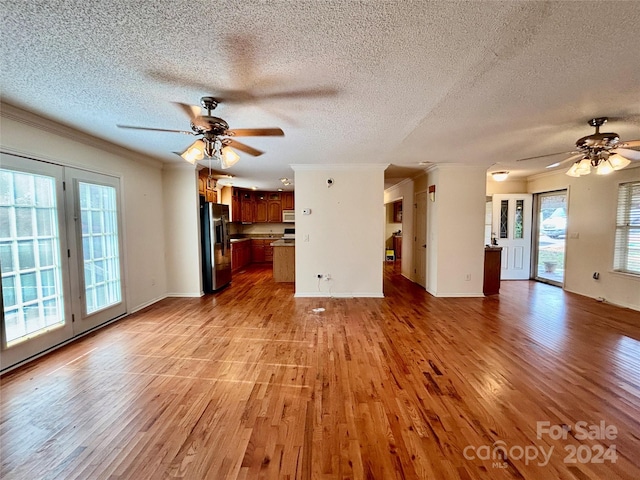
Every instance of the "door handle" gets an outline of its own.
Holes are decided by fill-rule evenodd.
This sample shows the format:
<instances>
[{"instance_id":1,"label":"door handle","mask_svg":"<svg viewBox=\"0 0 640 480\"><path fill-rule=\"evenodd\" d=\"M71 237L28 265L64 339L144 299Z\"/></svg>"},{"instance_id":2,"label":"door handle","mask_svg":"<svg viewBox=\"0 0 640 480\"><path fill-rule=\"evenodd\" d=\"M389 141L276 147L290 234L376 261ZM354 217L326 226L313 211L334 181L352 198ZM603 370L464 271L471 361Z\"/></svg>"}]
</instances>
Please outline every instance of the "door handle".
<instances>
[{"instance_id":1,"label":"door handle","mask_svg":"<svg viewBox=\"0 0 640 480\"><path fill-rule=\"evenodd\" d=\"M423 243L422 248L426 248L426 244L424 244Z\"/></svg>"}]
</instances>

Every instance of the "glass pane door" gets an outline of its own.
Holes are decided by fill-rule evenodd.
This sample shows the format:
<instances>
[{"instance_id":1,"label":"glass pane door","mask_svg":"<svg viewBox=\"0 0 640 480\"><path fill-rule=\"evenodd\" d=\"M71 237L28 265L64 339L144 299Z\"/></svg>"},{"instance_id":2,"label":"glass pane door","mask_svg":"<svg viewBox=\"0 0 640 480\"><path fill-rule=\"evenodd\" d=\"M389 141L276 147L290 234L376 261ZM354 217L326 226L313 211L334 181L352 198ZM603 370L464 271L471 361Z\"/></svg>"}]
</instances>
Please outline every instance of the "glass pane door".
<instances>
[{"instance_id":1,"label":"glass pane door","mask_svg":"<svg viewBox=\"0 0 640 480\"><path fill-rule=\"evenodd\" d=\"M70 318L65 309L67 271L65 237L59 226L64 215L62 188L62 168L2 154L2 167L0 171L0 265L2 280L3 319L2 324L2 369L70 338L72 334Z\"/></svg>"},{"instance_id":2,"label":"glass pane door","mask_svg":"<svg viewBox=\"0 0 640 480\"><path fill-rule=\"evenodd\" d=\"M535 278L546 283L562 286L564 281L565 249L567 218L567 190L538 194L536 199L537 223L536 253Z\"/></svg>"},{"instance_id":3,"label":"glass pane door","mask_svg":"<svg viewBox=\"0 0 640 480\"><path fill-rule=\"evenodd\" d=\"M80 217L82 236L82 248L84 275L85 301L84 309L88 315L121 302L121 274L120 270L117 220L116 191L115 187L79 182Z\"/></svg>"},{"instance_id":4,"label":"glass pane door","mask_svg":"<svg viewBox=\"0 0 640 480\"><path fill-rule=\"evenodd\" d=\"M72 289L75 298L81 299L79 305L74 305L74 313L79 320L74 325L75 334L83 332L126 313L123 291L123 271L119 200L119 178L72 169L66 169L67 184L74 186L67 191L69 204L73 205L74 217L67 222L74 230L69 232L72 255L72 270L78 272L77 279L72 274Z\"/></svg>"}]
</instances>

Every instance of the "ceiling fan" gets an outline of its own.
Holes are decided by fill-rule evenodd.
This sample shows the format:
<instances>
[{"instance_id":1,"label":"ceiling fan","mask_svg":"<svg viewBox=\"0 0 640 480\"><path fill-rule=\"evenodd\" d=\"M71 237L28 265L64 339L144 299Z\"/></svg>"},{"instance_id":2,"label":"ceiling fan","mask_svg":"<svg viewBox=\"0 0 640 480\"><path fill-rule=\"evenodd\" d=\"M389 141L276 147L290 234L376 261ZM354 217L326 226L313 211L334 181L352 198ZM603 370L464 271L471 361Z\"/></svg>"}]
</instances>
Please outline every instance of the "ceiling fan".
<instances>
[{"instance_id":1,"label":"ceiling fan","mask_svg":"<svg viewBox=\"0 0 640 480\"><path fill-rule=\"evenodd\" d=\"M640 152L630 148L640 147L640 139L621 142L618 134L613 132L600 133L600 128L608 121L607 117L589 119L588 124L596 129L595 133L581 138L576 141L576 150L526 158L515 160L518 162L565 154L572 156L562 161L547 166L547 168L556 167L570 162L574 162L566 174L570 176L579 177L591 173L591 167L596 168L596 173L601 175L625 168L633 160L640 160Z\"/></svg>"},{"instance_id":2,"label":"ceiling fan","mask_svg":"<svg viewBox=\"0 0 640 480\"><path fill-rule=\"evenodd\" d=\"M218 159L222 169L227 169L234 165L240 158L233 148L254 156L261 156L263 152L236 140L231 137L254 136L285 136L281 128L229 129L228 123L221 118L213 116L211 112L216 108L219 102L216 98L207 96L201 98L200 102L202 107L207 111L207 115L200 115L200 107L175 102L190 118L191 131L178 130L122 125L116 125L120 128L153 131L178 133L200 137L182 153L174 152L190 163L194 164L205 157Z\"/></svg>"}]
</instances>

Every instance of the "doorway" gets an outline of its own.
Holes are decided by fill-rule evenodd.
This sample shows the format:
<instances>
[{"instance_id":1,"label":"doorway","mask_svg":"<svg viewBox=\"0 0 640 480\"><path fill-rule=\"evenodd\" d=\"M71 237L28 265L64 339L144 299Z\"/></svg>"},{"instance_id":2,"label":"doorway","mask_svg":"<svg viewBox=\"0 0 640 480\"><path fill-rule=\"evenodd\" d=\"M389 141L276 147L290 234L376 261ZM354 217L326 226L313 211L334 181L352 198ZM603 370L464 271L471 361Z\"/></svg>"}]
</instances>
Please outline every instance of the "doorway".
<instances>
[{"instance_id":1,"label":"doorway","mask_svg":"<svg viewBox=\"0 0 640 480\"><path fill-rule=\"evenodd\" d=\"M119 179L108 176L10 155L2 154L0 173L0 265L2 280L1 291L3 310L0 347L2 351L0 366L3 370L41 353L103 323L126 313L124 294Z\"/></svg>"},{"instance_id":2,"label":"doorway","mask_svg":"<svg viewBox=\"0 0 640 480\"><path fill-rule=\"evenodd\" d=\"M502 248L501 263L501 280L527 280L531 277L530 270L530 265L532 238L532 194L494 194L492 201L493 206L492 225L492 232L498 244Z\"/></svg>"},{"instance_id":3,"label":"doorway","mask_svg":"<svg viewBox=\"0 0 640 480\"><path fill-rule=\"evenodd\" d=\"M567 214L567 190L536 194L534 204L535 208L536 230L534 249L534 263L533 267L534 279L543 282L562 287L564 282Z\"/></svg>"}]
</instances>

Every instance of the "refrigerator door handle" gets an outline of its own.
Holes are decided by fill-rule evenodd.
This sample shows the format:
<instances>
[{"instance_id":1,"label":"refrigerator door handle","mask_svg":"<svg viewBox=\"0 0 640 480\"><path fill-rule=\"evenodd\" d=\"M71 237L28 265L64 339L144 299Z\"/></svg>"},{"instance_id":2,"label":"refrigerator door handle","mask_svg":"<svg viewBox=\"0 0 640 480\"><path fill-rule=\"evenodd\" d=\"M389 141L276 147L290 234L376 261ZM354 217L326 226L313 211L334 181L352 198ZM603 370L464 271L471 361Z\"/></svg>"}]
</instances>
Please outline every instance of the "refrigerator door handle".
<instances>
[{"instance_id":1,"label":"refrigerator door handle","mask_svg":"<svg viewBox=\"0 0 640 480\"><path fill-rule=\"evenodd\" d=\"M225 257L228 246L227 247L228 238L227 223L225 220L224 216L221 216L220 223L221 221L221 228L222 236L221 240L222 246L222 255Z\"/></svg>"}]
</instances>

